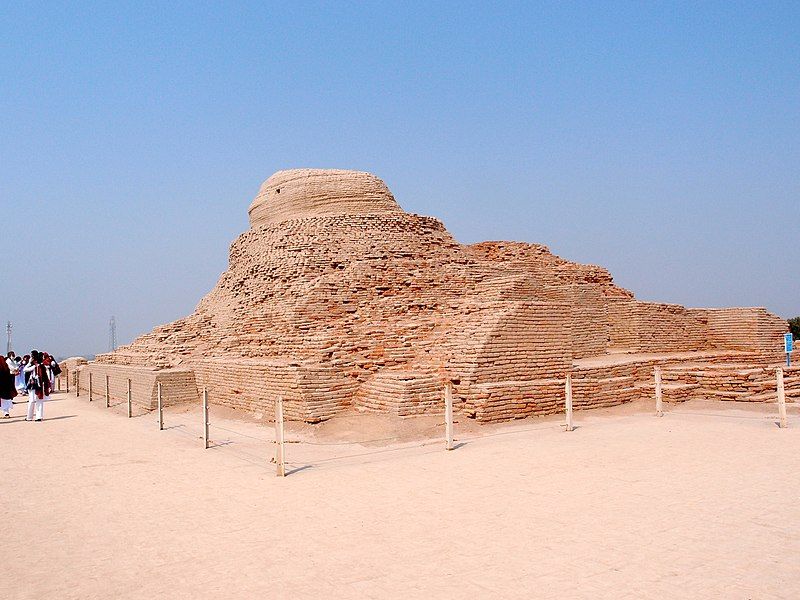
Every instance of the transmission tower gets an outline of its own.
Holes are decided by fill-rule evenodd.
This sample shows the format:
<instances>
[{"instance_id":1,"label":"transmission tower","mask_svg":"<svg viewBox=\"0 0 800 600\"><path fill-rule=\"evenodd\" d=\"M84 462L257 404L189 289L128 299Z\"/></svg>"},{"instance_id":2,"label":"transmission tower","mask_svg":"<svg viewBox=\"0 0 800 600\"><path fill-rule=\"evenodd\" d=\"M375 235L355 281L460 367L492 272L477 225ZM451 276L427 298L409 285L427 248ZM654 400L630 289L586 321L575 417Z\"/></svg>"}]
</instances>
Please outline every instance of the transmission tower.
<instances>
[{"instance_id":1,"label":"transmission tower","mask_svg":"<svg viewBox=\"0 0 800 600\"><path fill-rule=\"evenodd\" d=\"M115 317L111 316L109 323L109 352L113 352L117 348L116 329Z\"/></svg>"},{"instance_id":2,"label":"transmission tower","mask_svg":"<svg viewBox=\"0 0 800 600\"><path fill-rule=\"evenodd\" d=\"M7 354L11 352L12 348L12 329L13 327L11 321L9 321L8 320L6 329L7 333L7 347L6 352Z\"/></svg>"}]
</instances>

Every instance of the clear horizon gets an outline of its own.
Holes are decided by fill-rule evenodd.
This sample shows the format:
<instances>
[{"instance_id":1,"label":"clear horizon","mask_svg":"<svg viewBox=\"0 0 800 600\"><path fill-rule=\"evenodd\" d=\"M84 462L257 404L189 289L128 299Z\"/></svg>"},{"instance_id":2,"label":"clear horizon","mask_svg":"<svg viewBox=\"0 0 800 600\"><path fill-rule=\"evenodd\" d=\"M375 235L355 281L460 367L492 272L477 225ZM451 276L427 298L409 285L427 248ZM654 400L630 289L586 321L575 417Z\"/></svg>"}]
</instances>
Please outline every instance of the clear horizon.
<instances>
[{"instance_id":1,"label":"clear horizon","mask_svg":"<svg viewBox=\"0 0 800 600\"><path fill-rule=\"evenodd\" d=\"M106 352L109 317L115 315L120 346L161 324L189 314L226 268L228 247L247 227L247 208L262 181L280 168L327 167L369 171L385 180L404 210L439 217L458 241L511 240L544 244L564 259L603 266L640 300L699 306L763 306L786 319L800 314L800 279L792 272L800 262L800 6L795 3L718 3L647 6L619 3L541 5L464 3L356 4L299 3L281 7L248 2L214 7L180 2L169 4L91 5L6 3L0 11L0 207L5 217L0 319L13 322L17 352L35 347L60 356Z\"/></svg>"}]
</instances>

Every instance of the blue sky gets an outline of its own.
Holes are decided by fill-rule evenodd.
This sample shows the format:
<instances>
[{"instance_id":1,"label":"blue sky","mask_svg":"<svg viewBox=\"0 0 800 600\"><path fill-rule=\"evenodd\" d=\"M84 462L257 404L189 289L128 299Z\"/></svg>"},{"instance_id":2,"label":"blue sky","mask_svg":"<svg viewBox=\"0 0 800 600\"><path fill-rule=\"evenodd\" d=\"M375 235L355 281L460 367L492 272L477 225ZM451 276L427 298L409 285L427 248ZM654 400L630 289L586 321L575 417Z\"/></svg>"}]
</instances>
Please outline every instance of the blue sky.
<instances>
[{"instance_id":1,"label":"blue sky","mask_svg":"<svg viewBox=\"0 0 800 600\"><path fill-rule=\"evenodd\" d=\"M0 269L0 319L14 321L17 348L45 347L60 355L106 351L108 317L115 314L121 343L190 312L226 268L228 245L247 228L247 207L262 181L278 169L306 166L364 169L384 178L405 210L439 217L462 243L501 238L543 243L566 259L603 265L639 298L695 306L757 305L789 318L800 313L800 3L478 3L468 2L406 3L20 3L0 5L0 204L5 258Z\"/></svg>"}]
</instances>

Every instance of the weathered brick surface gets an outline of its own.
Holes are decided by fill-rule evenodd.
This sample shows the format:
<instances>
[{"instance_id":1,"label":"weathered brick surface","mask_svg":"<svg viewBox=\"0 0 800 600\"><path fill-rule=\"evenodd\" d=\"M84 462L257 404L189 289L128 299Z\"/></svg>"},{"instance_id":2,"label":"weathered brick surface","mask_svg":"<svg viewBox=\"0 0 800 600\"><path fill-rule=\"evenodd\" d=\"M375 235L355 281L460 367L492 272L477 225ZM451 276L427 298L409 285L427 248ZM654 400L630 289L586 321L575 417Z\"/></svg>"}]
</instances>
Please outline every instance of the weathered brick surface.
<instances>
[{"instance_id":1,"label":"weathered brick surface","mask_svg":"<svg viewBox=\"0 0 800 600\"><path fill-rule=\"evenodd\" d=\"M687 309L681 306L637 301L630 292L615 285L607 269L573 263L555 256L543 245L513 242L487 242L466 246L459 244L436 219L403 212L382 180L366 173L307 169L278 172L265 182L250 208L251 228L231 244L229 267L191 315L160 327L112 353L98 356L91 368L121 373L139 367L143 397L155 374L172 368L194 374L193 395L206 386L213 402L270 414L275 397L284 397L287 417L317 422L349 406L408 415L441 408L440 386L445 378L454 378L457 407L481 420L498 420L562 410L564 374L574 368L576 407L600 406L636 398L652 375L652 365L635 364L584 370L579 360L617 350L642 353L715 350L722 361L729 348L773 356L786 323L761 309Z\"/></svg>"},{"instance_id":2,"label":"weathered brick surface","mask_svg":"<svg viewBox=\"0 0 800 600\"><path fill-rule=\"evenodd\" d=\"M165 406L200 400L194 371L185 369L158 369L151 367L124 366L105 363L92 362L78 367L76 380L82 394L88 394L91 374L92 396L94 400L104 400L106 391L106 377L108 377L108 385L110 400L115 403L127 400L127 381L131 380L131 395L132 403L149 410L157 407L157 384L162 383L162 401Z\"/></svg>"}]
</instances>

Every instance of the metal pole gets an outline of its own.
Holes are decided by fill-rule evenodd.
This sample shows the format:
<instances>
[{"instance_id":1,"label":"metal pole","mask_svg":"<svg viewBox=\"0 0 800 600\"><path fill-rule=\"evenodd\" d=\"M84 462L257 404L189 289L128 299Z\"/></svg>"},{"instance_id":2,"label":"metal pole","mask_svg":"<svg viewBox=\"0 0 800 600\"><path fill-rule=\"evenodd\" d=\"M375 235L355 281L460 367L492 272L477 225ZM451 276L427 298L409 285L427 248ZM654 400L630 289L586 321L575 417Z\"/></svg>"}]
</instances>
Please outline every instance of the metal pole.
<instances>
[{"instance_id":1,"label":"metal pole","mask_svg":"<svg viewBox=\"0 0 800 600\"><path fill-rule=\"evenodd\" d=\"M110 394L109 375L105 375L105 392L106 408L110 408Z\"/></svg>"},{"instance_id":2,"label":"metal pole","mask_svg":"<svg viewBox=\"0 0 800 600\"><path fill-rule=\"evenodd\" d=\"M776 368L777 384L777 397L778 401L780 422L779 423L779 428L787 428L788 426L785 398L784 380L783 369L781 368Z\"/></svg>"},{"instance_id":3,"label":"metal pole","mask_svg":"<svg viewBox=\"0 0 800 600\"><path fill-rule=\"evenodd\" d=\"M158 414L158 418L159 430L163 430L163 416L162 393L162 386L161 382L158 382L157 387L157 398Z\"/></svg>"},{"instance_id":4,"label":"metal pole","mask_svg":"<svg viewBox=\"0 0 800 600\"><path fill-rule=\"evenodd\" d=\"M660 367L655 367L655 386L656 408L656 416L660 417L663 416L663 409L662 386L662 375Z\"/></svg>"},{"instance_id":5,"label":"metal pole","mask_svg":"<svg viewBox=\"0 0 800 600\"><path fill-rule=\"evenodd\" d=\"M92 395L93 384L92 382L93 378L91 370L89 373L89 399L90 403L93 400Z\"/></svg>"},{"instance_id":6,"label":"metal pole","mask_svg":"<svg viewBox=\"0 0 800 600\"><path fill-rule=\"evenodd\" d=\"M59 375L57 379L57 390L60 391L61 391L61 376Z\"/></svg>"},{"instance_id":7,"label":"metal pole","mask_svg":"<svg viewBox=\"0 0 800 600\"><path fill-rule=\"evenodd\" d=\"M127 414L128 418L132 418L132 401L131 380L127 378Z\"/></svg>"},{"instance_id":8,"label":"metal pole","mask_svg":"<svg viewBox=\"0 0 800 600\"><path fill-rule=\"evenodd\" d=\"M279 397L276 401L275 410L276 444L276 476L281 477L285 477L285 464L284 441L284 426L283 403L283 399Z\"/></svg>"},{"instance_id":9,"label":"metal pole","mask_svg":"<svg viewBox=\"0 0 800 600\"><path fill-rule=\"evenodd\" d=\"M202 396L203 407L204 435L204 445L205 449L209 449L209 429L208 406L208 395L207 390L204 386Z\"/></svg>"},{"instance_id":10,"label":"metal pole","mask_svg":"<svg viewBox=\"0 0 800 600\"><path fill-rule=\"evenodd\" d=\"M66 392L69 393L69 385L70 377L70 373L68 370L66 378Z\"/></svg>"},{"instance_id":11,"label":"metal pole","mask_svg":"<svg viewBox=\"0 0 800 600\"><path fill-rule=\"evenodd\" d=\"M80 397L80 371L76 371L76 397Z\"/></svg>"},{"instance_id":12,"label":"metal pole","mask_svg":"<svg viewBox=\"0 0 800 600\"><path fill-rule=\"evenodd\" d=\"M566 406L565 410L566 414L566 431L574 431L573 420L573 399L572 386L571 373L567 373L565 383L565 402Z\"/></svg>"},{"instance_id":13,"label":"metal pole","mask_svg":"<svg viewBox=\"0 0 800 600\"><path fill-rule=\"evenodd\" d=\"M444 396L445 402L446 450L453 450L454 446L453 441L453 386L452 381L447 381L445 385Z\"/></svg>"}]
</instances>

